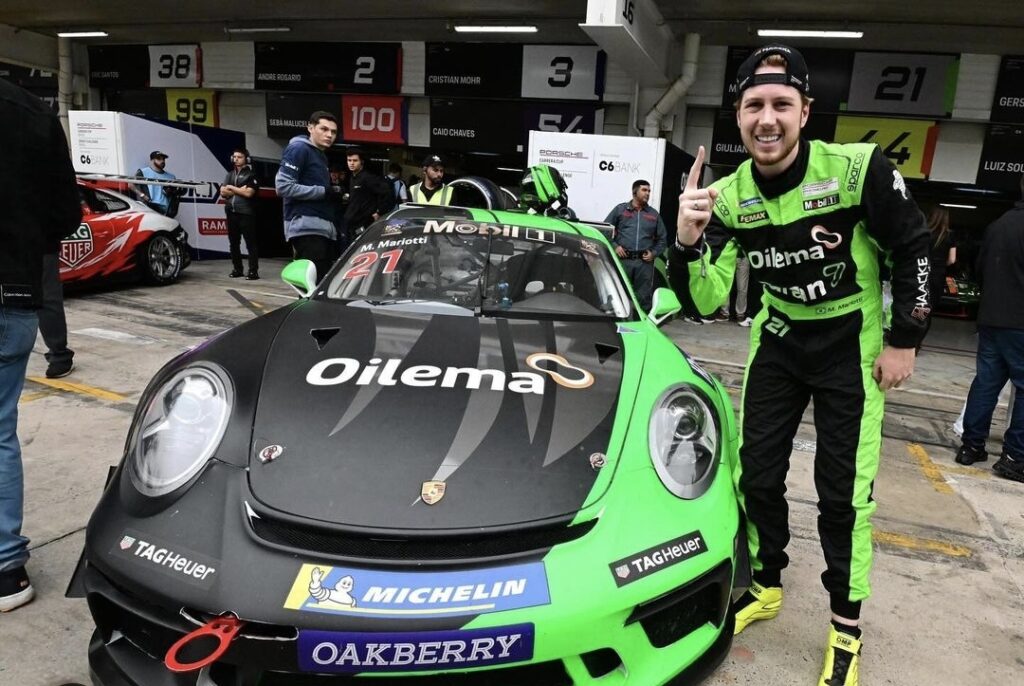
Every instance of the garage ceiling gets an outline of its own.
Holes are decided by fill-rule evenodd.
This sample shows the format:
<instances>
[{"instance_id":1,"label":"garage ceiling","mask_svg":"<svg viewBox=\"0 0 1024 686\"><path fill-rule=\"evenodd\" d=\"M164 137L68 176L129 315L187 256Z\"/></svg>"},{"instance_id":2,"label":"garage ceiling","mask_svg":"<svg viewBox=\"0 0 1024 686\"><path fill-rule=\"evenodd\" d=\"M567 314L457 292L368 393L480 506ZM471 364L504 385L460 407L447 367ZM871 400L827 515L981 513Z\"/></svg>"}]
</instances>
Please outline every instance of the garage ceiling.
<instances>
[{"instance_id":1,"label":"garage ceiling","mask_svg":"<svg viewBox=\"0 0 1024 686\"><path fill-rule=\"evenodd\" d=\"M504 35L487 39L508 42L557 43L591 43L579 26L586 14L587 0L447 0L443 3L402 0L355 0L314 3L307 0L244 1L238 0L141 3L136 0L85 2L78 0L47 0L44 10L38 0L4 0L0 5L0 23L52 36L59 30L105 30L111 35L104 39L89 39L89 43L180 43L229 39L225 27L288 26L289 33L249 34L234 38L248 40L351 41L454 41L466 39L450 31L450 24L470 20L479 23L528 23L538 25L539 32L525 36ZM1024 11L1019 0L985 0L967 3L963 0L864 0L854 3L835 3L818 0L655 0L674 34L701 33L705 44L729 45L760 44L755 30L762 27L863 29L865 38L855 41L792 40L793 44L907 51L975 52L994 54L1021 54L1024 50Z\"/></svg>"}]
</instances>

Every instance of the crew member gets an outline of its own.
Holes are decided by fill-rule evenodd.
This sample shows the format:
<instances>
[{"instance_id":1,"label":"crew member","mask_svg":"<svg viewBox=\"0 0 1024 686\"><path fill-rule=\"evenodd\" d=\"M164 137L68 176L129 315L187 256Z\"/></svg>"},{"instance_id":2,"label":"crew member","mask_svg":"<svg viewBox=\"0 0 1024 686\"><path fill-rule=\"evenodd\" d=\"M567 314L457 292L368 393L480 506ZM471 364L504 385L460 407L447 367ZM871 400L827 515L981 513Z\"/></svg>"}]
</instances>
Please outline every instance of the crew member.
<instances>
[{"instance_id":1,"label":"crew member","mask_svg":"<svg viewBox=\"0 0 1024 686\"><path fill-rule=\"evenodd\" d=\"M764 285L763 307L754 321L741 412L742 435L736 479L746 520L754 584L735 604L737 634L754 621L775 618L783 602L781 574L789 562L785 550L789 540L785 481L793 440L809 400L813 398L816 434L815 478L819 499L819 532L827 567L821 579L830 597L832 620L819 686L857 685L861 646L859 622L862 601L870 595L872 489L880 453L884 392L905 382L913 372L915 348L926 329L929 312L929 232L899 173L875 144L832 144L802 139L800 133L809 116L810 92L807 66L799 52L784 45L769 45L756 50L739 68L736 86L737 124L750 157L734 173L703 189L697 185L705 154L702 146L680 197L676 239L670 253L670 277L677 290L692 297L700 312L709 313L727 299L738 252L746 253L752 273ZM888 344L882 347L883 312L876 243L892 261L892 329Z\"/></svg>"},{"instance_id":2,"label":"crew member","mask_svg":"<svg viewBox=\"0 0 1024 686\"><path fill-rule=\"evenodd\" d=\"M414 203L438 205L449 205L451 201L452 189L443 182L445 166L441 157L435 154L431 154L425 158L422 165L423 175L422 181L411 186L409 190L411 199Z\"/></svg>"},{"instance_id":3,"label":"crew member","mask_svg":"<svg viewBox=\"0 0 1024 686\"><path fill-rule=\"evenodd\" d=\"M228 233L229 247L233 268L229 276L235 278L243 276L243 266L240 249L241 240L244 236L248 257L248 272L246 276L248 280L259 280L258 267L258 249L256 237L255 200L259 185L251 166L251 162L247 148L236 148L231 155L232 169L228 174L220 190L221 197L225 199L225 210Z\"/></svg>"},{"instance_id":4,"label":"crew member","mask_svg":"<svg viewBox=\"0 0 1024 686\"><path fill-rule=\"evenodd\" d=\"M179 189L158 184L133 186L137 198L162 214L173 217L177 212L177 200L179 193ZM135 176L152 180L173 181L178 178L172 173L166 171L166 162L168 155L158 150L150 152L150 164L136 171Z\"/></svg>"},{"instance_id":5,"label":"crew member","mask_svg":"<svg viewBox=\"0 0 1024 686\"><path fill-rule=\"evenodd\" d=\"M632 199L614 207L608 215L605 221L615 227L613 238L616 253L632 283L641 307L645 310L650 310L652 300L654 280L654 259L665 250L667 242L665 225L659 213L648 204L651 192L650 184L647 180L639 179L632 183Z\"/></svg>"}]
</instances>

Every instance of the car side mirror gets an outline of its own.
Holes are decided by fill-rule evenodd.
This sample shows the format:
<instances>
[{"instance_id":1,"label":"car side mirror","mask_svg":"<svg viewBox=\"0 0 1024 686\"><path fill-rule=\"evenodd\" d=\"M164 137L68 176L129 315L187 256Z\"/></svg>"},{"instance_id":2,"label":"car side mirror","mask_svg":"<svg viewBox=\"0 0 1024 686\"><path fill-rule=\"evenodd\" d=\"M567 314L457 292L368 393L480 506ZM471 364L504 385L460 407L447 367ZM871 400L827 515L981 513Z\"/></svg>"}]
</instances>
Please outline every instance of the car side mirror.
<instances>
[{"instance_id":1,"label":"car side mirror","mask_svg":"<svg viewBox=\"0 0 1024 686\"><path fill-rule=\"evenodd\" d=\"M656 289L653 294L651 310L648 315L648 319L657 326L659 326L681 310L682 307L674 291L669 288L662 287Z\"/></svg>"},{"instance_id":2,"label":"car side mirror","mask_svg":"<svg viewBox=\"0 0 1024 686\"><path fill-rule=\"evenodd\" d=\"M294 288L298 292L299 296L305 298L312 294L316 286L316 268L313 262L307 259L300 259L291 262L284 267L281 273L281 279L286 283Z\"/></svg>"}]
</instances>

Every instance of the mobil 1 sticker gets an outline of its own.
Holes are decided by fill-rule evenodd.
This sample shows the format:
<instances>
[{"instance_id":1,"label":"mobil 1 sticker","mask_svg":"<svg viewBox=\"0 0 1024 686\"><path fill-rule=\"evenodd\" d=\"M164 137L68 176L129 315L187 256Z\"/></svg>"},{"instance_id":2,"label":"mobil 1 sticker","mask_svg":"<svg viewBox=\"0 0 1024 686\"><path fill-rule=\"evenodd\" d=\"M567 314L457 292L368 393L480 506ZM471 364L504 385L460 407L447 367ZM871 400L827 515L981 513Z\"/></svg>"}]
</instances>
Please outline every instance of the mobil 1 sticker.
<instances>
[{"instance_id":1,"label":"mobil 1 sticker","mask_svg":"<svg viewBox=\"0 0 1024 686\"><path fill-rule=\"evenodd\" d=\"M612 563L609 566L617 586L621 587L691 558L707 552L708 548L701 534L698 530L635 554Z\"/></svg>"},{"instance_id":2,"label":"mobil 1 sticker","mask_svg":"<svg viewBox=\"0 0 1024 686\"><path fill-rule=\"evenodd\" d=\"M147 570L160 572L170 577L207 589L211 587L216 579L217 570L220 565L219 560L199 554L177 544L167 544L151 536L130 530L126 530L110 551L115 559L130 561Z\"/></svg>"},{"instance_id":3,"label":"mobil 1 sticker","mask_svg":"<svg viewBox=\"0 0 1024 686\"><path fill-rule=\"evenodd\" d=\"M298 637L298 660L301 671L325 673L382 672L406 672L442 669L446 667L466 668L498 665L531 660L533 656L534 627L531 623L481 629L393 633L337 632L300 629Z\"/></svg>"}]
</instances>

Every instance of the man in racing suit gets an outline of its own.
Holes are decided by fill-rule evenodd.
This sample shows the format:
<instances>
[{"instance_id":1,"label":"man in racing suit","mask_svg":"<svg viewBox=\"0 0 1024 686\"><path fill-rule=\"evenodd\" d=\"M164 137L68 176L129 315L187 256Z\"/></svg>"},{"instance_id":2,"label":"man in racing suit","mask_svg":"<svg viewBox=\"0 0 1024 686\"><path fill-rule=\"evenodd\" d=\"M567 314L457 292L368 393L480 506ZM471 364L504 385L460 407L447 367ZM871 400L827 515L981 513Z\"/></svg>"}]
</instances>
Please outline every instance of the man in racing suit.
<instances>
[{"instance_id":1,"label":"man in racing suit","mask_svg":"<svg viewBox=\"0 0 1024 686\"><path fill-rule=\"evenodd\" d=\"M870 595L872 487L880 454L884 392L908 379L914 369L914 348L924 334L929 312L929 236L923 216L909 195L901 175L874 144L832 144L800 138L809 113L808 73L802 55L788 46L772 45L757 49L740 68L737 77L737 123L751 159L707 189L697 187L705 150L701 147L680 199L676 239L670 253L670 278L678 292L688 293L701 313L709 313L727 299L738 253L746 254L753 274L764 284L763 308L754 321L741 410L742 437L735 479L746 520L753 575L752 587L735 603L737 634L753 621L775 617L782 605L781 571L787 566L788 510L784 492L793 440L808 401L813 398L816 431L815 482L819 498L818 528L827 568L821 579L830 596L832 622L819 686L849 686L858 684L861 602ZM890 342L883 349L883 317L877 252L880 247L892 264L893 309Z\"/></svg>"}]
</instances>

